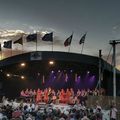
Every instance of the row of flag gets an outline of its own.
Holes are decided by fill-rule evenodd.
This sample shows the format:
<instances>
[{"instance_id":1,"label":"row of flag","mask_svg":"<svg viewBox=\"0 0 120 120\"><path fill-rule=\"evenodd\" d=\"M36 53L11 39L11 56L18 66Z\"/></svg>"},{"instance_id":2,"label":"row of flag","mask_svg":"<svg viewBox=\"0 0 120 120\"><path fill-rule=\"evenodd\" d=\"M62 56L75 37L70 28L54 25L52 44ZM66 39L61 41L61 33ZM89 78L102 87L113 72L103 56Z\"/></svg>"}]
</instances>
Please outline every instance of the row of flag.
<instances>
[{"instance_id":1,"label":"row of flag","mask_svg":"<svg viewBox=\"0 0 120 120\"><path fill-rule=\"evenodd\" d=\"M12 41L14 45L15 44L18 44L16 43L23 45L23 37L22 35L19 39L13 42L12 40L6 41L4 43L3 47L5 48L12 49ZM26 37L26 41L29 42L36 42L37 44L37 33L33 33L35 34L30 34ZM42 38L43 41L48 41L53 42L53 32L45 34ZM70 46L72 41L73 35L72 33L65 41L64 44L65 47ZM85 42L86 34L86 32L81 38L79 42L79 44L81 44ZM0 45L0 52L1 50L1 43Z\"/></svg>"}]
</instances>

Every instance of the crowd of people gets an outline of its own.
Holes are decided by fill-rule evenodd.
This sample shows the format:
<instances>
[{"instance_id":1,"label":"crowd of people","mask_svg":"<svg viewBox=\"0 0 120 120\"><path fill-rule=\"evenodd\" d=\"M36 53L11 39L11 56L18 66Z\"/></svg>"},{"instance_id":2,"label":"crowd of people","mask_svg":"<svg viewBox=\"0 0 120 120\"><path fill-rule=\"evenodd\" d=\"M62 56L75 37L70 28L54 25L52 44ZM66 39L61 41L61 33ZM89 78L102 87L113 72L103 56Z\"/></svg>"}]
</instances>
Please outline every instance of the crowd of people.
<instances>
[{"instance_id":1,"label":"crowd of people","mask_svg":"<svg viewBox=\"0 0 120 120\"><path fill-rule=\"evenodd\" d=\"M104 111L101 107L98 102L96 102L96 106L93 107L95 108L88 108L85 101L87 100L87 96L90 95L99 95L103 94L103 92L96 89L94 90L79 90L76 92L75 93L71 87L71 89L63 90L63 89L56 91L53 89L49 88L44 90L38 89L37 91L35 90L30 89L22 90L21 92L21 96L25 98L23 99L19 99L9 100L8 98L4 97L1 99L0 104L0 120L117 120L117 115L116 117L117 110L115 104L112 105L107 114L108 114L109 117L104 118ZM47 94L48 99L45 99L46 97Z\"/></svg>"},{"instance_id":2,"label":"crowd of people","mask_svg":"<svg viewBox=\"0 0 120 120\"><path fill-rule=\"evenodd\" d=\"M7 98L3 97L0 107L0 120L103 120L102 117L103 116L102 109L98 104L95 109L90 108L90 109L85 106L84 103L80 104L69 105L65 104L59 104L58 106L52 103L50 104L41 103L27 102L22 102L24 101L18 102L15 98L14 102L13 100L9 101Z\"/></svg>"}]
</instances>

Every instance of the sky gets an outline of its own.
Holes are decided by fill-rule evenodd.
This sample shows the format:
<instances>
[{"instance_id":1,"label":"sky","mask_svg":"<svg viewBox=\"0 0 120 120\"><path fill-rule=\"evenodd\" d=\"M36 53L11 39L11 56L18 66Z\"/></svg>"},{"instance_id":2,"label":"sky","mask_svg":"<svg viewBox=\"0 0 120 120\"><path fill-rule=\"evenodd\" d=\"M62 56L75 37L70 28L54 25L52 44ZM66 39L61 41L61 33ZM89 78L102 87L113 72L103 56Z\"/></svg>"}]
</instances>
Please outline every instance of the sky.
<instances>
[{"instance_id":1,"label":"sky","mask_svg":"<svg viewBox=\"0 0 120 120\"><path fill-rule=\"evenodd\" d=\"M98 56L99 53L99 49L102 49L102 54L105 59L108 54L111 46L109 44L109 40L118 39L120 39L120 13L119 15L120 7L120 1L118 0L0 0L0 39L1 43L5 40L14 39L16 35L17 36L21 34L21 32L30 33L37 31L43 32L44 31L53 32L54 34L55 41L54 48L55 51L65 51L65 53L68 49L63 45L66 38L69 37L73 32L73 39L71 45L71 52L80 53L81 53L82 45L78 44L81 37L87 31L87 35L85 41L84 47L83 54L93 55L94 56ZM50 43L45 43L41 41L39 43L40 48L37 50L51 50L51 46ZM117 66L120 65L120 45L117 45ZM34 50L34 44L31 45L26 43L25 44L24 50ZM18 46L14 46L15 51L20 49L21 46L17 45ZM8 37L8 33L12 34L11 33L11 29L14 35L10 38Z\"/></svg>"}]
</instances>

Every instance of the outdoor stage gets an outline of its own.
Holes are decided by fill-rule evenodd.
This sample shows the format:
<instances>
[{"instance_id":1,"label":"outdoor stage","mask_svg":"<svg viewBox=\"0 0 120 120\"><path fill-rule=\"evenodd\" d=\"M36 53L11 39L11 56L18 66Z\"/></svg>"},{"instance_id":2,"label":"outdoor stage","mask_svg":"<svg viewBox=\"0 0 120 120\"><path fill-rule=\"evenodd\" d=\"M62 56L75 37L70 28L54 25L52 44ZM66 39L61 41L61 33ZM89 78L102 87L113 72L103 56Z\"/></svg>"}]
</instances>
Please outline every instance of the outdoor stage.
<instances>
[{"instance_id":1,"label":"outdoor stage","mask_svg":"<svg viewBox=\"0 0 120 120\"><path fill-rule=\"evenodd\" d=\"M1 78L0 77L1 85L1 89L5 95L11 98L19 97L20 93L20 91L27 88L30 89L39 89L37 88L44 89L50 87L54 88L55 90L62 89L73 88L76 92L78 88L79 89L95 89L98 84L99 73L98 75L99 67L99 58L94 56L90 56L86 55L73 53L60 52L36 51L38 52L34 52L26 53L10 57L0 61L0 66L1 70L0 74ZM107 63L103 60L102 61L102 76L101 87L102 87L106 90L106 94L108 95L112 95L112 67ZM118 72L117 70L117 79L119 78L120 74L119 70ZM118 81L117 88L119 88L120 81ZM53 61L53 64L49 63Z\"/></svg>"}]
</instances>

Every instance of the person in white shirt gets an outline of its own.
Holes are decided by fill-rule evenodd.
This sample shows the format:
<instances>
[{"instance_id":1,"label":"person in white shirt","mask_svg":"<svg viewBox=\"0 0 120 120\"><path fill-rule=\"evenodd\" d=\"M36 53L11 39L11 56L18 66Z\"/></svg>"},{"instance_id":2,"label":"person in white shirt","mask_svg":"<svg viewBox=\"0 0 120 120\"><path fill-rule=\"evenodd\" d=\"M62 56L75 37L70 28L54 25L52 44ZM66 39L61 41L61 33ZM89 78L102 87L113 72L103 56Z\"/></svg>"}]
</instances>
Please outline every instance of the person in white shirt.
<instances>
[{"instance_id":1,"label":"person in white shirt","mask_svg":"<svg viewBox=\"0 0 120 120\"><path fill-rule=\"evenodd\" d=\"M19 107L20 106L20 102L19 104L16 99L15 99L12 104L13 105L13 109L15 109Z\"/></svg>"},{"instance_id":2,"label":"person in white shirt","mask_svg":"<svg viewBox=\"0 0 120 120\"><path fill-rule=\"evenodd\" d=\"M81 120L91 120L87 117L86 113L85 114Z\"/></svg>"},{"instance_id":3,"label":"person in white shirt","mask_svg":"<svg viewBox=\"0 0 120 120\"><path fill-rule=\"evenodd\" d=\"M115 103L111 108L110 113L110 120L117 120L117 111Z\"/></svg>"}]
</instances>

